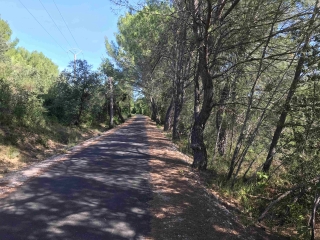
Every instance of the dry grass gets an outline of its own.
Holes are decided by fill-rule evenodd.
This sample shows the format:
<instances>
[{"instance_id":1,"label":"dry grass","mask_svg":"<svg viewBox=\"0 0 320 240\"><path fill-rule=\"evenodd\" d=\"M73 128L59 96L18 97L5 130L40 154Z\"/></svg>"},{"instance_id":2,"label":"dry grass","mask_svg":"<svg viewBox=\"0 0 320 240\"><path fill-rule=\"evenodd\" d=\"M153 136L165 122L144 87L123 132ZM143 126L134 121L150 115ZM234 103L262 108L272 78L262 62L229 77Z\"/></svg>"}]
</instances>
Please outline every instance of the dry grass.
<instances>
[{"instance_id":1,"label":"dry grass","mask_svg":"<svg viewBox=\"0 0 320 240\"><path fill-rule=\"evenodd\" d=\"M0 178L2 178L8 173L14 172L52 156L58 154L66 153L67 149L87 139L100 135L102 132L103 128L97 129L81 128L83 129L66 127L60 125L56 125L44 130L36 130L35 132L22 128L11 129L4 127L0 127Z\"/></svg>"},{"instance_id":2,"label":"dry grass","mask_svg":"<svg viewBox=\"0 0 320 240\"><path fill-rule=\"evenodd\" d=\"M118 129L128 125L133 120L129 118L129 120L122 124L112 129L102 133L97 137L94 137L82 142L76 146L68 149L64 148L62 150L63 154L56 155L47 159L43 161L42 160L34 161L28 161L28 162L23 169L19 168L18 171L8 172L0 181L0 199L5 197L12 192L14 192L17 188L25 183L31 179L41 174L49 168L55 165L56 163L70 159L72 156L90 145L98 143L101 139L101 138L111 134L118 130ZM84 135L86 138L91 135L87 133ZM5 166L9 164L8 162L5 162ZM57 151L61 151L58 148ZM4 163L4 161L1 162Z\"/></svg>"}]
</instances>

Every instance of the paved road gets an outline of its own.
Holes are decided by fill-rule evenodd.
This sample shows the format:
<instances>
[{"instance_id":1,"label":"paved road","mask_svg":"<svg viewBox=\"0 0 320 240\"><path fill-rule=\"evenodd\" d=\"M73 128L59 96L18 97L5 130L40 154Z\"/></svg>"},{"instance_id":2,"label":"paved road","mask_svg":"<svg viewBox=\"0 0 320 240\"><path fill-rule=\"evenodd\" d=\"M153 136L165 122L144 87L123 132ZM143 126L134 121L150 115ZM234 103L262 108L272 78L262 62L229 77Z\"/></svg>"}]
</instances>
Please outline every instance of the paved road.
<instances>
[{"instance_id":1,"label":"paved road","mask_svg":"<svg viewBox=\"0 0 320 240\"><path fill-rule=\"evenodd\" d=\"M31 180L4 199L0 199L0 240L18 239L29 240L84 239L88 240L105 239L141 239L150 233L150 222L151 218L147 208L148 202L151 198L151 192L148 182L149 175L148 158L148 142L144 125L145 117L139 116L130 124L120 129L113 134L105 137L100 142L90 146L74 155L71 159L58 163L43 174Z\"/></svg>"}]
</instances>

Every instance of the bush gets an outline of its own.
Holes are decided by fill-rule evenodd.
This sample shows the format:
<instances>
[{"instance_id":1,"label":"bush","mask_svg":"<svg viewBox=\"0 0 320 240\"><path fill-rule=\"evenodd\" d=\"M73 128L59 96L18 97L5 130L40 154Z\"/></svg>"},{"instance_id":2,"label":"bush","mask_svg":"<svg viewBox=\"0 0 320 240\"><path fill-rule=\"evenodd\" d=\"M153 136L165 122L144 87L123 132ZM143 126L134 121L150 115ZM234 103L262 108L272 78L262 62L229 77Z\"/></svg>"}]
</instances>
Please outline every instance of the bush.
<instances>
[{"instance_id":1,"label":"bush","mask_svg":"<svg viewBox=\"0 0 320 240\"><path fill-rule=\"evenodd\" d=\"M18 124L23 126L36 128L45 126L45 122L44 115L45 110L43 107L43 103L42 99L39 99L35 93L30 93L23 90L22 90L17 94L16 99L16 103L13 112Z\"/></svg>"},{"instance_id":2,"label":"bush","mask_svg":"<svg viewBox=\"0 0 320 240\"><path fill-rule=\"evenodd\" d=\"M3 122L1 123L7 125L8 123L9 125L12 120L11 111L12 110L10 104L11 106L12 91L9 84L7 83L2 79L0 79L0 121Z\"/></svg>"}]
</instances>

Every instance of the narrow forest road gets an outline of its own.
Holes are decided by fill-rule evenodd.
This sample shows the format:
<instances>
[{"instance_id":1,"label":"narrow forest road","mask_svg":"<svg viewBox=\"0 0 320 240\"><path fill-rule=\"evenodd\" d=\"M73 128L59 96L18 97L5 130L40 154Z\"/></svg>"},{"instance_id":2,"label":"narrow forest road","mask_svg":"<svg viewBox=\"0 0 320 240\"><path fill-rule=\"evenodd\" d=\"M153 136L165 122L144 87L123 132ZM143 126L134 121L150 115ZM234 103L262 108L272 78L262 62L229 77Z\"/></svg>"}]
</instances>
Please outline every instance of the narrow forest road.
<instances>
[{"instance_id":1,"label":"narrow forest road","mask_svg":"<svg viewBox=\"0 0 320 240\"><path fill-rule=\"evenodd\" d=\"M83 239L87 240L104 239L159 239L163 240L176 239L220 239L279 239L266 233L260 234L254 229L246 229L204 188L198 173L192 170L184 160L188 158L176 150L174 146L148 118L143 116L136 116L128 121L113 132L102 137L90 145L82 148L63 161L59 162L37 176L32 178L0 200L0 240L34 240Z\"/></svg>"},{"instance_id":2,"label":"narrow forest road","mask_svg":"<svg viewBox=\"0 0 320 240\"><path fill-rule=\"evenodd\" d=\"M140 239L144 236L148 236L150 232L150 215L148 211L148 202L152 197L149 183L149 170L147 153L148 149L148 141L144 125L145 117L136 117L127 125L118 129L114 133L103 138L99 142L87 147L75 154L69 159L58 163L39 176L32 179L5 198L0 200L0 240L18 239L29 240L37 239L41 240L50 239L83 239L87 240L102 239Z\"/></svg>"}]
</instances>

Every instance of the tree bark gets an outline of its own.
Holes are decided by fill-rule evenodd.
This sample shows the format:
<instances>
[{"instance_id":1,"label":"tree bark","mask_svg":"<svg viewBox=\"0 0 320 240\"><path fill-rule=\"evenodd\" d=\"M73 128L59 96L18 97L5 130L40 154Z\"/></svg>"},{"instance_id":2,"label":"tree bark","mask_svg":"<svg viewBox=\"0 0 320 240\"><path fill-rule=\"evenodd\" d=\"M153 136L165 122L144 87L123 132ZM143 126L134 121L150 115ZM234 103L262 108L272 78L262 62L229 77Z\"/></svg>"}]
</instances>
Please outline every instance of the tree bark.
<instances>
[{"instance_id":1,"label":"tree bark","mask_svg":"<svg viewBox=\"0 0 320 240\"><path fill-rule=\"evenodd\" d=\"M235 7L240 2L236 0L223 16L223 13L226 0L219 1L219 8L215 9L212 5L212 1L208 0L204 1L193 0L189 6L193 20L193 31L199 56L198 65L199 76L201 77L203 92L202 106L200 111L194 122L191 134L191 148L193 149L194 159L192 166L199 169L206 169L207 165L207 153L203 137L205 126L214 105L213 98L214 94L213 83L213 78L217 65L217 60L221 46L223 45L223 37L221 32L213 30L217 33L214 37L211 31L219 26L223 25L222 22ZM211 41L215 38L214 42Z\"/></svg>"},{"instance_id":2,"label":"tree bark","mask_svg":"<svg viewBox=\"0 0 320 240\"><path fill-rule=\"evenodd\" d=\"M177 93L175 97L174 107L174 111L173 128L172 140L176 140L180 139L179 132L179 126L181 110L182 110L184 94L183 83L179 82L177 85Z\"/></svg>"},{"instance_id":3,"label":"tree bark","mask_svg":"<svg viewBox=\"0 0 320 240\"><path fill-rule=\"evenodd\" d=\"M114 110L113 93L113 86L112 77L109 77L109 88L110 92L109 105L109 128L113 128L114 126Z\"/></svg>"},{"instance_id":4,"label":"tree bark","mask_svg":"<svg viewBox=\"0 0 320 240\"><path fill-rule=\"evenodd\" d=\"M128 95L128 117L131 117L131 98L129 92Z\"/></svg>"},{"instance_id":5,"label":"tree bark","mask_svg":"<svg viewBox=\"0 0 320 240\"><path fill-rule=\"evenodd\" d=\"M125 120L122 115L122 111L121 107L120 107L118 102L114 102L114 107L116 111L116 113L117 113L119 118L122 123L126 121Z\"/></svg>"},{"instance_id":6,"label":"tree bark","mask_svg":"<svg viewBox=\"0 0 320 240\"><path fill-rule=\"evenodd\" d=\"M263 170L264 172L268 172L271 166L272 161L276 151L276 147L280 138L282 130L283 130L287 115L290 109L290 103L293 96L298 86L298 84L302 70L303 65L304 61L304 55L302 52L302 55L299 60L296 69L295 75L290 87L289 92L286 98L283 110L282 111L280 116L275 130L273 136L269 149L267 157L265 162L263 166Z\"/></svg>"},{"instance_id":7,"label":"tree bark","mask_svg":"<svg viewBox=\"0 0 320 240\"><path fill-rule=\"evenodd\" d=\"M208 33L210 25L212 14L212 5L210 1L206 1L207 5L206 7L207 13L205 17L205 23L200 24L198 19L199 15L199 4L197 1L192 4L194 16L193 15L194 22L194 26L193 31L198 40L197 41L197 46L199 55L198 70L201 77L203 89L203 103L200 111L197 117L195 118L191 133L191 147L193 150L193 158L194 156L192 167L196 168L200 170L205 170L207 167L207 152L206 147L204 143L203 133L205 128L205 125L210 115L211 111L213 107L213 84L210 73L209 65L208 60L209 52Z\"/></svg>"},{"instance_id":8,"label":"tree bark","mask_svg":"<svg viewBox=\"0 0 320 240\"><path fill-rule=\"evenodd\" d=\"M309 225L311 228L311 240L313 240L315 239L315 235L316 221L315 223L316 218L316 214L318 207L320 203L320 195L316 192L313 205L312 207L311 216L309 221Z\"/></svg>"},{"instance_id":9,"label":"tree bark","mask_svg":"<svg viewBox=\"0 0 320 240\"><path fill-rule=\"evenodd\" d=\"M200 110L200 92L199 75L199 69L200 68L196 67L196 71L194 77L194 120L198 117ZM196 61L198 60L197 58Z\"/></svg>"},{"instance_id":10,"label":"tree bark","mask_svg":"<svg viewBox=\"0 0 320 240\"><path fill-rule=\"evenodd\" d=\"M200 114L195 120L192 128L191 137L191 147L193 151L193 155L194 159L192 165L193 168L196 168L200 170L205 170L207 167L207 155L206 146L205 146L203 137L204 125L203 123L206 122L202 119Z\"/></svg>"},{"instance_id":11,"label":"tree bark","mask_svg":"<svg viewBox=\"0 0 320 240\"><path fill-rule=\"evenodd\" d=\"M76 125L79 125L81 123L81 119L82 113L84 109L84 105L86 100L86 96L85 89L82 89L80 100L80 104L78 113L76 123Z\"/></svg>"},{"instance_id":12,"label":"tree bark","mask_svg":"<svg viewBox=\"0 0 320 240\"><path fill-rule=\"evenodd\" d=\"M164 127L164 131L170 131L172 128L173 119L174 109L174 100L175 99L171 98L170 104L167 110L165 120Z\"/></svg>"},{"instance_id":13,"label":"tree bark","mask_svg":"<svg viewBox=\"0 0 320 240\"><path fill-rule=\"evenodd\" d=\"M151 112L152 110L151 116L151 120L157 122L155 123L160 124L160 120L158 116L158 107L156 102L154 98L152 97L150 97L151 105Z\"/></svg>"},{"instance_id":14,"label":"tree bark","mask_svg":"<svg viewBox=\"0 0 320 240\"><path fill-rule=\"evenodd\" d=\"M202 108L198 116L195 120L193 126L191 134L191 147L193 150L194 158L192 166L201 170L205 170L207 166L207 153L206 148L204 142L203 134L205 127L205 125L210 115L212 109L214 105L213 102L213 84L209 72L206 71L206 69L203 69L202 74L202 80L204 91Z\"/></svg>"},{"instance_id":15,"label":"tree bark","mask_svg":"<svg viewBox=\"0 0 320 240\"><path fill-rule=\"evenodd\" d=\"M218 138L217 146L220 156L223 156L225 152L226 146L226 136L227 130L224 117L225 109L225 103L229 95L230 90L227 83L224 87L221 93L218 109L216 115L216 129L218 133L218 135L217 140Z\"/></svg>"}]
</instances>

